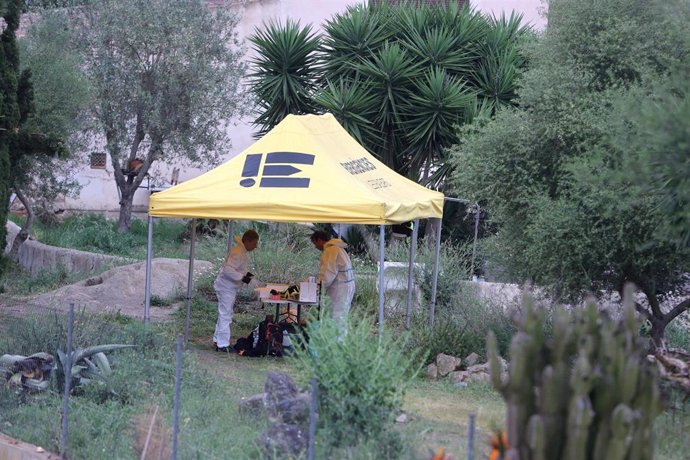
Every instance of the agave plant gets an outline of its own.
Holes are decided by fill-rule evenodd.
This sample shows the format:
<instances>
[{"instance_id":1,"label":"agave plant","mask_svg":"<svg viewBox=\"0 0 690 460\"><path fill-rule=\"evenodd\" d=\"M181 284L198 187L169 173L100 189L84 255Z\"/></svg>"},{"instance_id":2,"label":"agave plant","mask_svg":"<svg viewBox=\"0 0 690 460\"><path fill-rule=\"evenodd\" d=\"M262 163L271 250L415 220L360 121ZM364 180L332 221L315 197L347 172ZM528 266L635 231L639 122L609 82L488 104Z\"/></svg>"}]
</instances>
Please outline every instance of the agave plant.
<instances>
[{"instance_id":1,"label":"agave plant","mask_svg":"<svg viewBox=\"0 0 690 460\"><path fill-rule=\"evenodd\" d=\"M70 374L72 388L80 385L84 385L96 380L108 385L108 377L112 372L110 363L105 353L119 349L133 347L132 345L118 344L105 344L72 351L70 357L70 365L71 369ZM67 354L58 348L57 378L61 387L66 381Z\"/></svg>"},{"instance_id":2,"label":"agave plant","mask_svg":"<svg viewBox=\"0 0 690 460\"><path fill-rule=\"evenodd\" d=\"M54 365L54 359L52 355L43 352L39 352L30 356L16 355L11 355L7 354L0 356L0 373L8 382L11 387L25 389L31 391L42 391L48 388L50 381L51 372Z\"/></svg>"}]
</instances>

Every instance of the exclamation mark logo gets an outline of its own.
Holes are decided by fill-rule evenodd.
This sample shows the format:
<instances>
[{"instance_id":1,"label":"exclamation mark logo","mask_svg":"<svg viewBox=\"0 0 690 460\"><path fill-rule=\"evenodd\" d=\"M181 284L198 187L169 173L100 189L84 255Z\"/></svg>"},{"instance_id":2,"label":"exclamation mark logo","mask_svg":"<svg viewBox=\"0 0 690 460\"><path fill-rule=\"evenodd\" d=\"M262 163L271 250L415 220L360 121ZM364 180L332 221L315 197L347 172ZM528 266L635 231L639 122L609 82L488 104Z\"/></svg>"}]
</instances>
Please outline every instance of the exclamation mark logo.
<instances>
[{"instance_id":1,"label":"exclamation mark logo","mask_svg":"<svg viewBox=\"0 0 690 460\"><path fill-rule=\"evenodd\" d=\"M258 176L261 160L263 154L249 154L246 158L242 173L242 177L246 177L240 181L240 185L244 187L252 187L256 182L252 177Z\"/></svg>"}]
</instances>

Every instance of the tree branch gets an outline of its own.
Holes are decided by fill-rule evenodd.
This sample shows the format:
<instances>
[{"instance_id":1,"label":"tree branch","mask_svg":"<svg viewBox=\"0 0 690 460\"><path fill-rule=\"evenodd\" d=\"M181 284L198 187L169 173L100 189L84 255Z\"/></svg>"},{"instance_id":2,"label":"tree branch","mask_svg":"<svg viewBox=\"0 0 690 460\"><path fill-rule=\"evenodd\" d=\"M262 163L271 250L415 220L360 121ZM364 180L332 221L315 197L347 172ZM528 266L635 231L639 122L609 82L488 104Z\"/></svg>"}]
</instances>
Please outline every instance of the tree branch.
<instances>
[{"instance_id":1,"label":"tree branch","mask_svg":"<svg viewBox=\"0 0 690 460\"><path fill-rule=\"evenodd\" d=\"M140 145L145 137L143 116L142 113L142 104L140 99L137 103L137 116L136 128L129 155L128 160L131 161L135 159Z\"/></svg>"},{"instance_id":2,"label":"tree branch","mask_svg":"<svg viewBox=\"0 0 690 460\"><path fill-rule=\"evenodd\" d=\"M685 311L690 308L690 297L677 305L663 317L664 322L667 324Z\"/></svg>"}]
</instances>

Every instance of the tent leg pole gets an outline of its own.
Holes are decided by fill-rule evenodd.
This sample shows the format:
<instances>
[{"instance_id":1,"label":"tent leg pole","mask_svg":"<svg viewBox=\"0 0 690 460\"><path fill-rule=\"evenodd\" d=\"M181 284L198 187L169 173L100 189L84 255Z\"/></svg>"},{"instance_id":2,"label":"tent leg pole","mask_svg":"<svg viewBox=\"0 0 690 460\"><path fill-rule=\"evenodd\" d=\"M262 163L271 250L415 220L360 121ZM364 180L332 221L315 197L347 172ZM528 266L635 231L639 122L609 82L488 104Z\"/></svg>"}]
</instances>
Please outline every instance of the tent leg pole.
<instances>
[{"instance_id":1,"label":"tent leg pole","mask_svg":"<svg viewBox=\"0 0 690 460\"><path fill-rule=\"evenodd\" d=\"M192 219L192 225L190 247L189 269L188 274L188 278L186 302L185 338L185 344L187 344L189 340L190 317L191 309L191 304L193 285L194 284L193 277L195 250L196 231L197 221L196 219Z\"/></svg>"},{"instance_id":2,"label":"tent leg pole","mask_svg":"<svg viewBox=\"0 0 690 460\"><path fill-rule=\"evenodd\" d=\"M385 260L384 262L385 254L385 230L384 225L380 225L380 235L379 240L380 244L379 259L379 315L378 319L379 323L378 328L378 333L380 339L383 333L384 317L384 270Z\"/></svg>"},{"instance_id":3,"label":"tent leg pole","mask_svg":"<svg viewBox=\"0 0 690 460\"><path fill-rule=\"evenodd\" d=\"M411 306L413 291L414 263L416 254L417 244L418 228L419 220L415 218L413 225L413 231L410 242L410 247L408 267L408 281L407 292L406 315L406 320L405 325L406 329L410 330L411 314Z\"/></svg>"},{"instance_id":4,"label":"tent leg pole","mask_svg":"<svg viewBox=\"0 0 690 460\"><path fill-rule=\"evenodd\" d=\"M227 227L227 241L226 254L228 254L232 247L233 239L233 231L234 223L232 220L228 220Z\"/></svg>"},{"instance_id":5,"label":"tent leg pole","mask_svg":"<svg viewBox=\"0 0 690 460\"><path fill-rule=\"evenodd\" d=\"M147 228L148 232L147 241L146 273L145 282L145 296L144 319L144 324L148 325L150 313L151 293L151 282L152 260L152 242L153 222L153 218L149 214L147 221Z\"/></svg>"},{"instance_id":6,"label":"tent leg pole","mask_svg":"<svg viewBox=\"0 0 690 460\"><path fill-rule=\"evenodd\" d=\"M433 331L435 320L435 312L438 280L440 256L441 231L442 227L442 219L437 219L439 220L437 228L435 252L434 267L432 287L430 307L429 310L429 326Z\"/></svg>"}]
</instances>

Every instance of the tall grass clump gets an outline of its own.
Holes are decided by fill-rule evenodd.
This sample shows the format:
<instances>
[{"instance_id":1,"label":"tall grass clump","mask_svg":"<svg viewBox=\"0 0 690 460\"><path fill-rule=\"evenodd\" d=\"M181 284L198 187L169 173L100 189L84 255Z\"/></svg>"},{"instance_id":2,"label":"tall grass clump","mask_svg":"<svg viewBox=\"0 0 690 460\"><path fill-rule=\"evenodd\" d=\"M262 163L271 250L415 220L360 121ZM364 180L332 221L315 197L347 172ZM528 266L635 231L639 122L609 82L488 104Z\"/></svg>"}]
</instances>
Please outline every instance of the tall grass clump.
<instances>
[{"instance_id":1,"label":"tall grass clump","mask_svg":"<svg viewBox=\"0 0 690 460\"><path fill-rule=\"evenodd\" d=\"M470 269L472 253L471 245L445 242L441 244L434 327L429 327L428 306L433 282L434 246L420 244L416 261L422 268L415 270L415 281L422 290L424 299L422 307L413 317L409 346L413 349L419 349L426 353L428 363L433 361L438 353L443 353L463 357L473 352L485 356L487 335L491 330L497 338L500 353L505 355L516 328L511 318L512 305L504 305L498 300L483 299L479 297L474 284L470 279ZM389 252L391 260L407 262L409 257L409 245L399 244L390 248Z\"/></svg>"},{"instance_id":2,"label":"tall grass clump","mask_svg":"<svg viewBox=\"0 0 690 460\"><path fill-rule=\"evenodd\" d=\"M418 357L405 352L405 336L393 337L386 331L382 337L377 337L372 323L368 320L351 321L349 332L343 337L339 336L340 330L332 319L324 319L309 326L309 342L305 347L297 349L293 361L304 382L316 377L319 390L319 439L326 458L338 457L338 450L347 446L366 445L372 441L379 441L379 453L388 458L398 458L393 454L401 452L403 445L401 439L391 430L393 417L402 406L404 394L408 384L420 370Z\"/></svg>"}]
</instances>

